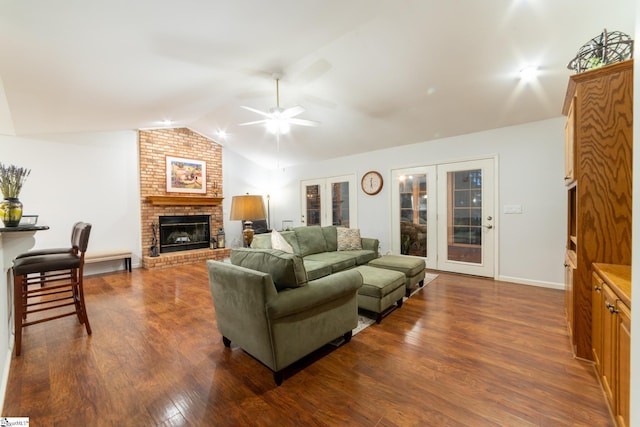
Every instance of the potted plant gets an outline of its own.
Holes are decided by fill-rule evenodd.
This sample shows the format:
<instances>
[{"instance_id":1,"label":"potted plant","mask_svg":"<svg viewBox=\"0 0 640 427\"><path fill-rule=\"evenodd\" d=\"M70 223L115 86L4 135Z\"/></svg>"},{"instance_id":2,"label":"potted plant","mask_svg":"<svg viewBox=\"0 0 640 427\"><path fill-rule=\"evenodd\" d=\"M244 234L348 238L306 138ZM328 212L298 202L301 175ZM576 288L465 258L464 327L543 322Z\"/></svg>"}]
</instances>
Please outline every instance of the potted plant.
<instances>
[{"instance_id":1,"label":"potted plant","mask_svg":"<svg viewBox=\"0 0 640 427\"><path fill-rule=\"evenodd\" d=\"M22 210L23 206L19 199L19 195L26 178L30 175L30 170L22 167L17 167L13 165L6 166L0 162L0 189L4 199L0 205L0 218L6 227L17 227L22 217Z\"/></svg>"}]
</instances>

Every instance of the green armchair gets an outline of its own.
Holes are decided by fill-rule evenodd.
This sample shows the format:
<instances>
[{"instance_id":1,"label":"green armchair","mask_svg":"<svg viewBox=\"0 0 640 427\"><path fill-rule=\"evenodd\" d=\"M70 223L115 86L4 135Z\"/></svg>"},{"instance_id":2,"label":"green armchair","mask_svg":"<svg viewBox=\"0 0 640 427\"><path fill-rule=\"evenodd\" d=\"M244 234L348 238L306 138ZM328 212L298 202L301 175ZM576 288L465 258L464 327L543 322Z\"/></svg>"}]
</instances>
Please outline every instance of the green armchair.
<instances>
[{"instance_id":1,"label":"green armchair","mask_svg":"<svg viewBox=\"0 0 640 427\"><path fill-rule=\"evenodd\" d=\"M223 337L224 346L229 347L232 342L257 359L273 371L276 384L280 385L283 380L283 369L310 353L341 336L348 342L358 322L357 292L362 285L362 275L357 271L349 270L329 275L309 282L300 256L272 249L232 249L231 262L207 261L209 280L218 328Z\"/></svg>"}]
</instances>

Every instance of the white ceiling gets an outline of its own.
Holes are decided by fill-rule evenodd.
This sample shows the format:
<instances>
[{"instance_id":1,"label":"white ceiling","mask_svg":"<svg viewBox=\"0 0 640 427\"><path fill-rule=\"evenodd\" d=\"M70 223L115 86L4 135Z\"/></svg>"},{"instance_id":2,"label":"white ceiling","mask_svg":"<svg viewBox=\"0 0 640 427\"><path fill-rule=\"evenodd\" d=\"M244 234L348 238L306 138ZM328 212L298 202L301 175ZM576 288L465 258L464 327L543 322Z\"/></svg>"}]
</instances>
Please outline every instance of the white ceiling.
<instances>
[{"instance_id":1,"label":"white ceiling","mask_svg":"<svg viewBox=\"0 0 640 427\"><path fill-rule=\"evenodd\" d=\"M627 0L341 0L56 0L0 0L0 133L24 135L162 127L160 121L169 119L179 126L186 126L267 167L285 166L551 118L559 116L570 70L566 66L581 46L604 29L634 34L635 0ZM239 107L244 104L264 111L275 106L275 84L270 75L278 70L284 74L280 84L281 107L300 104L308 110L297 117L322 122L318 128L294 126L290 134L282 137L278 154L274 137L259 126L238 127L239 123L261 119L258 115ZM526 85L517 79L518 70L529 64L540 64L539 81ZM225 141L217 136L218 128L229 133Z\"/></svg>"}]
</instances>

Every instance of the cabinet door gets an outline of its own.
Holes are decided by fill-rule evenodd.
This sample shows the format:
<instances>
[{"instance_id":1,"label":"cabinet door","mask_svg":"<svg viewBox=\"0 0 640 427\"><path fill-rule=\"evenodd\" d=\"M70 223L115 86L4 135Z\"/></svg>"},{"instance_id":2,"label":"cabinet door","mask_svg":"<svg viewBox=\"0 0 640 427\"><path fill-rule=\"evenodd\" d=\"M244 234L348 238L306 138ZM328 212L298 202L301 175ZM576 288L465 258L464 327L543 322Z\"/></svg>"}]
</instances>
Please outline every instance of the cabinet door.
<instances>
[{"instance_id":1,"label":"cabinet door","mask_svg":"<svg viewBox=\"0 0 640 427\"><path fill-rule=\"evenodd\" d=\"M597 274L593 273L592 286L592 350L593 358L597 371L600 376L602 375L602 367L601 363L602 353L602 319L604 306L602 294L603 282Z\"/></svg>"},{"instance_id":2,"label":"cabinet door","mask_svg":"<svg viewBox=\"0 0 640 427\"><path fill-rule=\"evenodd\" d=\"M603 388L612 408L616 408L616 362L616 340L617 331L616 304L617 298L614 292L605 283L602 288L602 354L601 358L602 376L601 376Z\"/></svg>"},{"instance_id":3,"label":"cabinet door","mask_svg":"<svg viewBox=\"0 0 640 427\"><path fill-rule=\"evenodd\" d=\"M618 381L617 398L617 417L618 426L629 426L630 401L630 357L631 351L630 347L631 343L631 317L630 310L624 304L619 301L617 305L618 317L617 355L618 367L617 377Z\"/></svg>"},{"instance_id":4,"label":"cabinet door","mask_svg":"<svg viewBox=\"0 0 640 427\"><path fill-rule=\"evenodd\" d=\"M569 331L569 335L571 342L572 351L575 356L576 352L576 347L573 335L574 331L574 313L573 309L574 305L574 281L575 265L568 251L565 256L565 261L564 265L565 269L565 310L567 318L567 322Z\"/></svg>"},{"instance_id":5,"label":"cabinet door","mask_svg":"<svg viewBox=\"0 0 640 427\"><path fill-rule=\"evenodd\" d=\"M565 125L565 175L564 179L566 185L572 184L575 178L574 174L575 156L575 134L574 130L575 126L575 97L570 106Z\"/></svg>"}]
</instances>

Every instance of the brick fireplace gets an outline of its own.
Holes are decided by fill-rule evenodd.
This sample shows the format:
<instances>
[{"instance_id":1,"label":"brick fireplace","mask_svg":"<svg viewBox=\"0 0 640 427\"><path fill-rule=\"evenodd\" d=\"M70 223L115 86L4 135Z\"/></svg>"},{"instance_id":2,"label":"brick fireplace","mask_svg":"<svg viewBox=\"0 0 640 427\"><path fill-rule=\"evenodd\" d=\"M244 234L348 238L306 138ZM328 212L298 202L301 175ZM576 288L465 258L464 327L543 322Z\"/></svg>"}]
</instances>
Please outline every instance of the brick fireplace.
<instances>
[{"instance_id":1,"label":"brick fireplace","mask_svg":"<svg viewBox=\"0 0 640 427\"><path fill-rule=\"evenodd\" d=\"M162 253L157 257L150 257L153 233L152 224L158 224L160 216L181 216L202 215L210 217L210 230L213 235L223 226L222 196L223 192L222 177L222 146L186 128L139 130L141 227L142 233L142 264L144 268L158 268L191 263L203 262L208 259L220 260L229 256L230 249L216 249L202 248L177 252ZM170 156L202 161L206 162L206 193L195 194L166 192L166 156Z\"/></svg>"}]
</instances>

